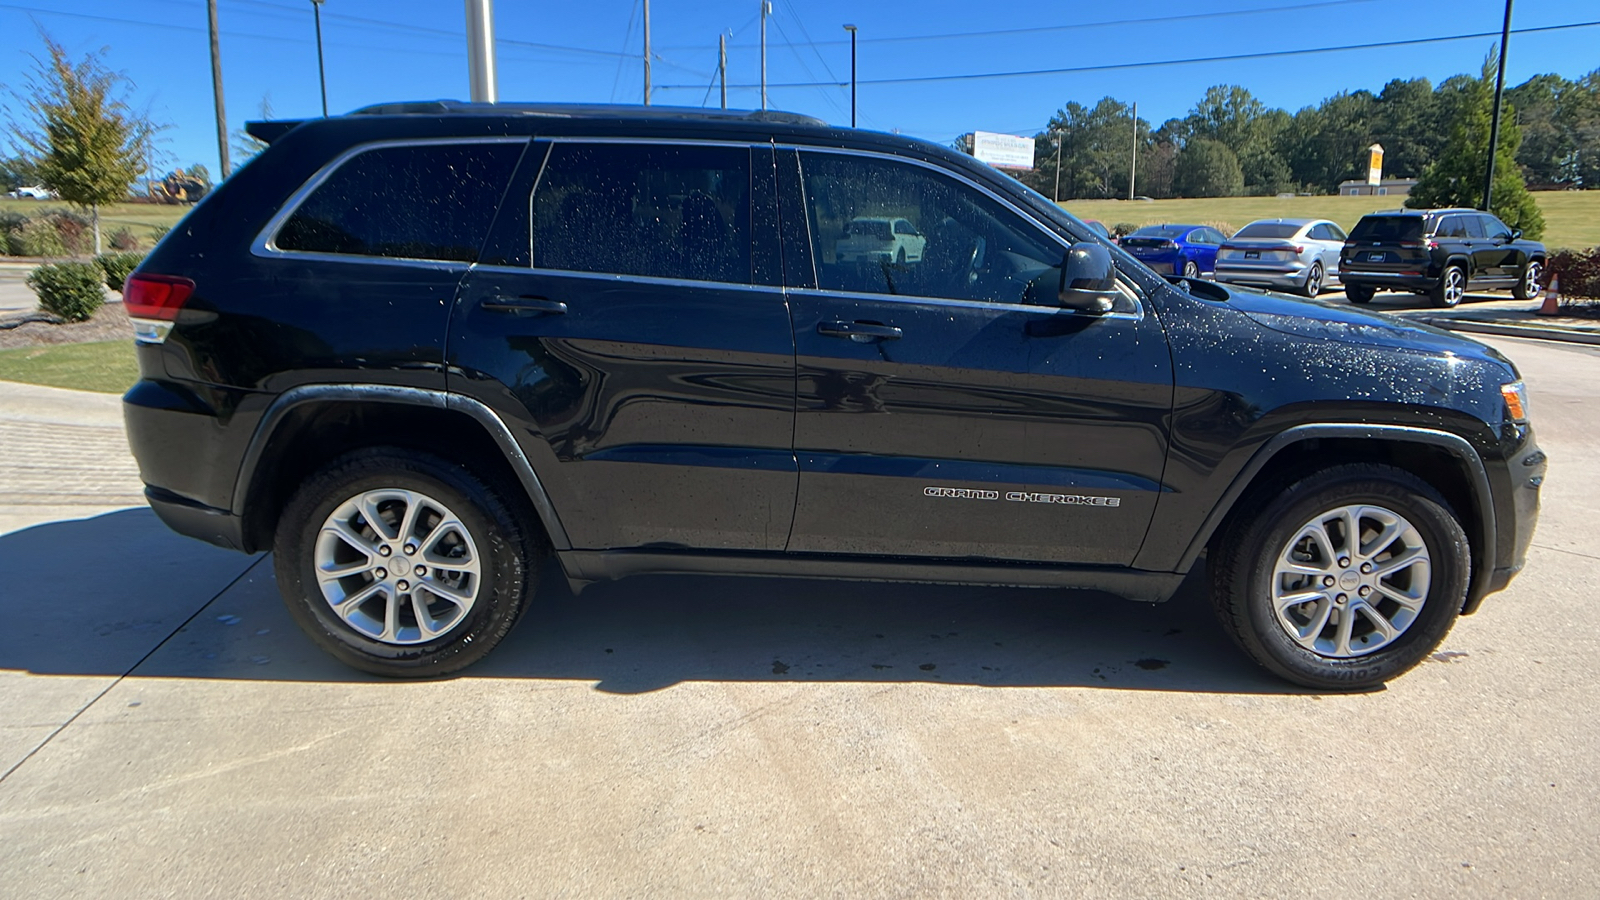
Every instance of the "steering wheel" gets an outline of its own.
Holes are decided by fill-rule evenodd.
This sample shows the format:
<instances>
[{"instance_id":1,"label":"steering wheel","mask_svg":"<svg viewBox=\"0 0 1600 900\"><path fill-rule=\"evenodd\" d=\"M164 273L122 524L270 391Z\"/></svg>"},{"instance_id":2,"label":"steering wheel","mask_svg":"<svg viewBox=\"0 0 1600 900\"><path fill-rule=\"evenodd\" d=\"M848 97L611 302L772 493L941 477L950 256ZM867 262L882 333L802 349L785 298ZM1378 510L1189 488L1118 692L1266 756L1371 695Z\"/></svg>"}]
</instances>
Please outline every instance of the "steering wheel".
<instances>
[{"instance_id":1,"label":"steering wheel","mask_svg":"<svg viewBox=\"0 0 1600 900\"><path fill-rule=\"evenodd\" d=\"M980 271L984 265L986 253L986 239L978 235L974 240L967 267L967 281L969 285L975 283L978 279Z\"/></svg>"}]
</instances>

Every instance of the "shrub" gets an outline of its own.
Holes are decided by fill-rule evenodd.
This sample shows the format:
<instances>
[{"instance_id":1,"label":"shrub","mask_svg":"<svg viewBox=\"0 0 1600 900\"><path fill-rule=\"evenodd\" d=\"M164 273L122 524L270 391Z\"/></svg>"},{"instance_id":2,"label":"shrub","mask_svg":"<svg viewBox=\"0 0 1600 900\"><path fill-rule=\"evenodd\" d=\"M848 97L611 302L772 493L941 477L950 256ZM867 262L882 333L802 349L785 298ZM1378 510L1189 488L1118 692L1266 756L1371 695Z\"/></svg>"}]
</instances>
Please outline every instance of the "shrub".
<instances>
[{"instance_id":1,"label":"shrub","mask_svg":"<svg viewBox=\"0 0 1600 900\"><path fill-rule=\"evenodd\" d=\"M30 220L15 233L15 255L35 257L58 257L67 255L68 251L53 221L44 216Z\"/></svg>"},{"instance_id":2,"label":"shrub","mask_svg":"<svg viewBox=\"0 0 1600 900\"><path fill-rule=\"evenodd\" d=\"M110 233L108 240L109 245L113 250L126 252L137 250L139 243L138 238L126 227L119 227Z\"/></svg>"},{"instance_id":3,"label":"shrub","mask_svg":"<svg viewBox=\"0 0 1600 900\"><path fill-rule=\"evenodd\" d=\"M1112 228L1112 235L1119 238L1130 234L1140 226L1130 222L1118 222Z\"/></svg>"},{"instance_id":4,"label":"shrub","mask_svg":"<svg viewBox=\"0 0 1600 900\"><path fill-rule=\"evenodd\" d=\"M98 266L88 263L64 262L39 266L27 277L27 283L39 297L41 308L69 322L88 321L104 303L103 274Z\"/></svg>"},{"instance_id":5,"label":"shrub","mask_svg":"<svg viewBox=\"0 0 1600 900\"><path fill-rule=\"evenodd\" d=\"M22 248L22 230L29 223L30 219L27 215L14 210L0 211L0 251L8 255L24 255Z\"/></svg>"},{"instance_id":6,"label":"shrub","mask_svg":"<svg viewBox=\"0 0 1600 900\"><path fill-rule=\"evenodd\" d=\"M1547 287L1552 277L1559 276L1560 280L1559 286L1562 297L1587 300L1591 302L1600 301L1600 246L1583 250L1561 249L1550 255L1545 268L1544 281Z\"/></svg>"},{"instance_id":7,"label":"shrub","mask_svg":"<svg viewBox=\"0 0 1600 900\"><path fill-rule=\"evenodd\" d=\"M170 226L158 225L153 228L152 241L159 242L171 230Z\"/></svg>"},{"instance_id":8,"label":"shrub","mask_svg":"<svg viewBox=\"0 0 1600 900\"><path fill-rule=\"evenodd\" d=\"M128 276L143 259L144 254L136 252L105 253L94 258L103 275L106 286L112 291L121 291Z\"/></svg>"},{"instance_id":9,"label":"shrub","mask_svg":"<svg viewBox=\"0 0 1600 900\"><path fill-rule=\"evenodd\" d=\"M66 252L75 255L82 255L91 250L93 241L92 223L84 216L65 210L57 210L46 214L44 218L52 224L60 237L61 242Z\"/></svg>"}]
</instances>

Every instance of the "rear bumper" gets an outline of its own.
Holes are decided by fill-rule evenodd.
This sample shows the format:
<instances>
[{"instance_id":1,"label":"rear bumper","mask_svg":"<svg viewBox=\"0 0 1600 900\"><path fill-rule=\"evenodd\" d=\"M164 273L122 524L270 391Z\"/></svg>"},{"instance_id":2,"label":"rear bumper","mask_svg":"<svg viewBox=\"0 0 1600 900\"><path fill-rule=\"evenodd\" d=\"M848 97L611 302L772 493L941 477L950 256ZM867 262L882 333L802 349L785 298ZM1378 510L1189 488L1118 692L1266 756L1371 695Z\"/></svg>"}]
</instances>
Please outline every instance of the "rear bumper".
<instances>
[{"instance_id":1,"label":"rear bumper","mask_svg":"<svg viewBox=\"0 0 1600 900\"><path fill-rule=\"evenodd\" d=\"M1438 277L1425 274L1410 274L1341 269L1339 276L1342 283L1348 287L1366 287L1378 290L1394 290L1422 292L1432 290L1438 281Z\"/></svg>"},{"instance_id":2,"label":"rear bumper","mask_svg":"<svg viewBox=\"0 0 1600 900\"><path fill-rule=\"evenodd\" d=\"M1249 285L1264 285L1280 288L1298 288L1304 284L1307 276L1307 269L1303 264L1297 262L1274 267L1236 266L1219 263L1215 271L1216 280L1223 283Z\"/></svg>"},{"instance_id":3,"label":"rear bumper","mask_svg":"<svg viewBox=\"0 0 1600 900\"><path fill-rule=\"evenodd\" d=\"M242 519L226 510L210 507L160 488L146 486L145 493L148 503L160 520L176 533L229 549L245 552L243 537Z\"/></svg>"}]
</instances>

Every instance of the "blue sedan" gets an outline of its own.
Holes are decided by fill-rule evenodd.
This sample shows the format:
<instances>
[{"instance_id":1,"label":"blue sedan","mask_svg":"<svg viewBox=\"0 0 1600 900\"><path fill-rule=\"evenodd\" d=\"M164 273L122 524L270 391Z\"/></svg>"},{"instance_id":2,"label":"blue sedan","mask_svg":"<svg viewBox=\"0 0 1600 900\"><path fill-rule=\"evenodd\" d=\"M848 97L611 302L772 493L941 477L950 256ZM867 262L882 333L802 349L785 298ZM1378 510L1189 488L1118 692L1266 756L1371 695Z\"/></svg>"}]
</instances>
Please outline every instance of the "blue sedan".
<instances>
[{"instance_id":1,"label":"blue sedan","mask_svg":"<svg viewBox=\"0 0 1600 900\"><path fill-rule=\"evenodd\" d=\"M1221 232L1208 226L1185 224L1159 224L1143 226L1120 240L1119 245L1159 274L1168 275L1180 275L1193 278L1213 274L1218 251L1225 238Z\"/></svg>"}]
</instances>

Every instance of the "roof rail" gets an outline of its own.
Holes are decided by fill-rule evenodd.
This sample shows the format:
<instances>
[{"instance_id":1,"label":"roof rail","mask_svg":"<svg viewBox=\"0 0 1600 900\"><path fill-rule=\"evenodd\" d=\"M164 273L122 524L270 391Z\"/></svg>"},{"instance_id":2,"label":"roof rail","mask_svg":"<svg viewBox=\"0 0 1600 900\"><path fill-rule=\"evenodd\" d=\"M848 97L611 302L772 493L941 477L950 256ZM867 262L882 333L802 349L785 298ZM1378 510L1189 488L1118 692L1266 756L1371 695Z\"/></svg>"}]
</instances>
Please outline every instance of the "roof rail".
<instances>
[{"instance_id":1,"label":"roof rail","mask_svg":"<svg viewBox=\"0 0 1600 900\"><path fill-rule=\"evenodd\" d=\"M478 103L449 100L395 102L370 105L353 111L350 115L463 115L540 116L562 118L616 118L714 120L740 120L769 123L827 127L828 123L816 117L790 112L771 110L730 110L683 107L612 104L496 103Z\"/></svg>"}]
</instances>

